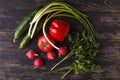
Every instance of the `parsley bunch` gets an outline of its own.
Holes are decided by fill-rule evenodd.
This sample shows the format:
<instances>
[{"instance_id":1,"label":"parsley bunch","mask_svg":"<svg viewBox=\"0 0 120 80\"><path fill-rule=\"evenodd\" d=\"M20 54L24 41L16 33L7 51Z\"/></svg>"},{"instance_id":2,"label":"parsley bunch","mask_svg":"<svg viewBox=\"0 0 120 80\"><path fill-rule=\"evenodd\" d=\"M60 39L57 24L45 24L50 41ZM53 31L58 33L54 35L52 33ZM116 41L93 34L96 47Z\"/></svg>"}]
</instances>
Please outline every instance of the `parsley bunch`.
<instances>
[{"instance_id":1,"label":"parsley bunch","mask_svg":"<svg viewBox=\"0 0 120 80\"><path fill-rule=\"evenodd\" d=\"M90 37L91 36L86 36L86 31L83 31L81 37L80 36L79 32L73 34L75 35L73 36L68 35L70 36L68 37L70 42L71 42L70 47L70 51L66 57L65 57L59 62L54 66L50 69L54 71L52 72L56 71L54 72L58 71L67 70L69 71L65 73L61 78L63 78L69 73L73 70L74 72L74 74L79 74L79 73L84 71L86 72L90 71L94 71L101 68L100 67L100 66L96 64L95 63L95 58L98 51L99 45L99 43L95 43L93 42L89 39ZM69 58L73 56L77 57L76 58L72 63L71 61L71 65L67 66L64 67L57 70L53 70L64 61Z\"/></svg>"}]
</instances>

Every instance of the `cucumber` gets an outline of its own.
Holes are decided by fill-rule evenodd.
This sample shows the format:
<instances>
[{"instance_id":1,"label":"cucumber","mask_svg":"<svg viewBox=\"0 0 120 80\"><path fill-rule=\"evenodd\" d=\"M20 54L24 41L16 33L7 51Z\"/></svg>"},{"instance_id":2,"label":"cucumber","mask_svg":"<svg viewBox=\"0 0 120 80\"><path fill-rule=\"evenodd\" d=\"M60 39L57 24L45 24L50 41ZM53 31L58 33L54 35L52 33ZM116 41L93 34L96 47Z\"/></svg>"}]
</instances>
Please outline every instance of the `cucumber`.
<instances>
[{"instance_id":1,"label":"cucumber","mask_svg":"<svg viewBox=\"0 0 120 80\"><path fill-rule=\"evenodd\" d=\"M30 23L37 12L39 10L37 9L35 10L25 17L19 25L14 34L14 37L13 42L16 42L16 40L23 36L25 32L27 32L29 28L30 24Z\"/></svg>"},{"instance_id":2,"label":"cucumber","mask_svg":"<svg viewBox=\"0 0 120 80\"><path fill-rule=\"evenodd\" d=\"M31 37L30 39L30 35L29 37L27 33L20 43L19 48L24 48L32 39ZM39 33L42 27L45 20L43 17L39 22L37 26L36 33L35 31L34 37Z\"/></svg>"},{"instance_id":3,"label":"cucumber","mask_svg":"<svg viewBox=\"0 0 120 80\"><path fill-rule=\"evenodd\" d=\"M23 48L29 43L31 39L30 36L29 37L27 33L21 42L19 46L19 48Z\"/></svg>"}]
</instances>

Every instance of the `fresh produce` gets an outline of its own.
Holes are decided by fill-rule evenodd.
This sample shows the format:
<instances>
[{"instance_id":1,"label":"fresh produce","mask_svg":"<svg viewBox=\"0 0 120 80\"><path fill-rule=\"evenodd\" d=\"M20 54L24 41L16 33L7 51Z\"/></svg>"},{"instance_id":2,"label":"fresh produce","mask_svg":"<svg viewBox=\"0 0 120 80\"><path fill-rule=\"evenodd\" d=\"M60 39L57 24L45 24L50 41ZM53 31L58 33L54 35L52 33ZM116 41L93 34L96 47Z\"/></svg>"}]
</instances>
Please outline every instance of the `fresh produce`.
<instances>
[{"instance_id":1,"label":"fresh produce","mask_svg":"<svg viewBox=\"0 0 120 80\"><path fill-rule=\"evenodd\" d=\"M34 68L38 68L42 66L43 64L43 62L41 58L40 59L38 55L34 50L30 49L32 50L28 50L28 53L27 51L26 56L30 59L34 60Z\"/></svg>"},{"instance_id":2,"label":"fresh produce","mask_svg":"<svg viewBox=\"0 0 120 80\"><path fill-rule=\"evenodd\" d=\"M38 56L34 50L29 50L26 54L26 55L29 59L33 59L37 56Z\"/></svg>"},{"instance_id":3,"label":"fresh produce","mask_svg":"<svg viewBox=\"0 0 120 80\"><path fill-rule=\"evenodd\" d=\"M20 43L19 48L24 48L32 39L31 40L30 36L27 35L29 34L26 34ZM34 36L34 37L39 33L41 29L45 19L43 17L39 22L35 33Z\"/></svg>"},{"instance_id":4,"label":"fresh produce","mask_svg":"<svg viewBox=\"0 0 120 80\"><path fill-rule=\"evenodd\" d=\"M99 44L97 43L95 44L89 41L89 37L85 36L85 32L83 31L81 36L82 36L81 38L79 33L74 33L74 36L71 36L72 39L68 40L71 42L69 49L70 47L70 52L59 62L51 68L51 72L48 73L55 72L65 70L69 70L60 78L63 78L72 71L74 71L74 75L75 73L76 75L80 73L82 71L88 72L89 71L94 71L100 69L101 67L95 63L95 58L97 54L99 46ZM71 65L67 65L59 69L55 70L54 69L59 65L67 59L68 59L72 56L76 57L74 58L76 59L72 62L71 63L70 61Z\"/></svg>"},{"instance_id":5,"label":"fresh produce","mask_svg":"<svg viewBox=\"0 0 120 80\"><path fill-rule=\"evenodd\" d=\"M44 36L40 36L38 40L38 45L39 49L45 52L49 52L53 50L54 48L46 39ZM49 35L47 35L48 39L54 44L55 44L55 40Z\"/></svg>"},{"instance_id":6,"label":"fresh produce","mask_svg":"<svg viewBox=\"0 0 120 80\"><path fill-rule=\"evenodd\" d=\"M51 51L46 54L48 59L51 60L55 59L56 57L56 53L52 51Z\"/></svg>"},{"instance_id":7,"label":"fresh produce","mask_svg":"<svg viewBox=\"0 0 120 80\"><path fill-rule=\"evenodd\" d=\"M13 42L16 42L16 40L23 36L25 32L27 32L29 28L30 25L29 25L34 16L38 10L37 8L36 10L35 10L29 14L29 15L24 18L16 30L14 34L14 37Z\"/></svg>"},{"instance_id":8,"label":"fresh produce","mask_svg":"<svg viewBox=\"0 0 120 80\"><path fill-rule=\"evenodd\" d=\"M93 31L94 33L92 26L92 25L89 20L88 20L86 15L82 14L80 11L73 7L69 5L62 2L52 2L50 3L42 8L42 9L38 11L31 22L31 24L29 29L28 36L30 36L32 38L36 29L38 23L45 14L48 14L48 16L47 16L45 21L43 25L43 33L46 39L54 48L58 50L59 48L50 42L46 35L45 28L46 25L48 21L52 18L59 16L63 16L70 17L76 19L84 26L87 31L86 30L86 35L90 36L89 40L94 43L96 42L94 36Z\"/></svg>"},{"instance_id":9,"label":"fresh produce","mask_svg":"<svg viewBox=\"0 0 120 80\"><path fill-rule=\"evenodd\" d=\"M58 16L64 16L76 19L77 20L83 25L84 29L83 33L82 31L83 36L80 38L82 39L80 39L78 33L77 36L78 37L72 38L75 40L71 42L73 46L74 47L70 47L71 51L64 57L66 58L64 58L54 66L53 67L52 69L51 67L51 72L53 72L55 71L53 70L65 60L69 58L74 55L76 55L74 56L78 58L72 62L70 63L72 64L65 67L61 68L57 70L54 70L56 71L67 70L69 71L65 73L61 78L63 78L69 73L72 71L76 72L74 73L76 74L80 73L82 71L93 71L100 68L98 65L96 65L94 61L96 54L98 51L97 49L99 48L98 44L95 39L94 34L93 26L86 15L85 15L75 8L69 5L62 2L52 2L47 5L41 10L39 10L31 22L31 24L29 30L30 31L28 35L32 38L36 28L39 20L41 20L42 16L46 14L48 14L48 15L43 25L43 34L48 42L56 49L59 50L59 47L58 47L51 42L46 35L45 29L46 25L50 19ZM83 43L79 43L80 40ZM77 42L77 39L75 38L78 38L79 39ZM34 26L33 28L33 24L35 24ZM75 44L76 42L78 43L76 44ZM82 40L86 40L84 41L83 41ZM32 28L34 29L31 29Z\"/></svg>"},{"instance_id":10,"label":"fresh produce","mask_svg":"<svg viewBox=\"0 0 120 80\"><path fill-rule=\"evenodd\" d=\"M84 27L87 31L86 33L88 33L86 34L92 38L90 40L93 42L95 42L94 33L93 35L94 31L92 27L93 27L93 26L87 18L87 16L82 13L78 10L70 5L67 4L62 2L55 1L53 2L52 2L48 4L38 11L31 22L28 34L28 36L32 36L30 37L32 38L36 29L38 23L44 15L48 14L48 16L44 23L43 28L43 33L45 36L45 30L44 30L47 23L51 18L59 16L64 16L73 18L78 20Z\"/></svg>"},{"instance_id":11,"label":"fresh produce","mask_svg":"<svg viewBox=\"0 0 120 80\"><path fill-rule=\"evenodd\" d=\"M64 20L56 19L54 20L53 20L49 29L49 32L52 37L58 41L64 41L64 40L68 34L68 33L70 29L70 25Z\"/></svg>"},{"instance_id":12,"label":"fresh produce","mask_svg":"<svg viewBox=\"0 0 120 80\"><path fill-rule=\"evenodd\" d=\"M67 53L67 47L63 46L61 46L58 50L58 54L62 55L60 56L65 56Z\"/></svg>"},{"instance_id":13,"label":"fresh produce","mask_svg":"<svg viewBox=\"0 0 120 80\"><path fill-rule=\"evenodd\" d=\"M78 74L82 71L89 72L89 71L93 71L101 68L100 67L100 66L95 63L95 58L97 54L99 46L99 44L96 40L94 34L93 26L89 20L87 15L86 15L82 13L77 9L68 4L67 4L63 2L53 1L45 6L37 12L32 20L31 19L30 26L28 32L28 37L32 39L36 33L37 27L38 29L38 24L42 19L45 15L46 16L44 21L42 25L43 25L42 29L43 33L43 36L39 37L38 41L38 45L39 49L47 53L47 58L50 60L54 59L55 57L54 53L52 52L54 48L57 50L58 50L58 54L62 55L60 56L65 56L63 59L53 66L49 72L47 73L50 73L64 70L67 71L61 78L63 78L67 75L72 71L75 73L73 74ZM73 31L75 33L67 35L70 29L70 25L66 21L57 19L53 20L52 23L49 28L49 33L46 34L46 31L45 31L47 23L52 19L58 17L67 17L72 18L78 20L80 24L84 27L82 31ZM69 47L62 46L58 46L55 44L55 40L63 42L67 36L68 36L69 43L70 41ZM60 67L58 66L63 64L61 63L63 62L73 56L74 56L75 58L74 60L70 62L70 65L63 66L62 68L59 68L55 70L56 67ZM36 67L40 67L43 63L43 61L39 58L38 58L34 60L34 66ZM80 32L82 33L80 34L79 32Z\"/></svg>"},{"instance_id":14,"label":"fresh produce","mask_svg":"<svg viewBox=\"0 0 120 80\"><path fill-rule=\"evenodd\" d=\"M38 68L42 66L43 64L43 62L41 58L37 58L34 60L34 64L35 68Z\"/></svg>"}]
</instances>

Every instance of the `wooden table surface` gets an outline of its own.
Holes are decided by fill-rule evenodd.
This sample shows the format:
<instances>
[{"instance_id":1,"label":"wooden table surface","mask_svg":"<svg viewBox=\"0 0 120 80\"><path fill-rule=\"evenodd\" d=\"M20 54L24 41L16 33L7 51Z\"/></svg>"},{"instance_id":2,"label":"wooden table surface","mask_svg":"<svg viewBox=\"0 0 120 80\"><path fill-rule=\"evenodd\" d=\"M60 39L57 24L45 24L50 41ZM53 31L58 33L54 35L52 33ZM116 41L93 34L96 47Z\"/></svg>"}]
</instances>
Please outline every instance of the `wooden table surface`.
<instances>
[{"instance_id":1,"label":"wooden table surface","mask_svg":"<svg viewBox=\"0 0 120 80\"><path fill-rule=\"evenodd\" d=\"M25 54L29 49L33 49L37 51L39 53L41 53L42 58L46 59L45 58L45 54L43 52L39 51L37 47L35 46L36 44L37 39L30 43L27 47L23 49L19 49L18 47L19 41L16 43L11 42L13 38L13 34L18 25L25 16L30 12L36 8L45 4L53 0L1 0L0 3L0 80L60 80L60 75L61 77L64 72L60 72L51 74L44 75L40 72L47 71L57 62L59 62L57 60L49 61L46 60L46 62L42 68L33 70L32 68L33 64L33 61L28 59L25 55ZM60 0L67 2L71 4L78 9L89 16L90 19L95 26L95 35L97 39L101 44L100 51L101 52L97 55L96 62L102 66L102 70L98 70L100 71L86 73L84 72L76 76L72 73L69 75L64 79L62 80L120 80L120 0Z\"/></svg>"}]
</instances>

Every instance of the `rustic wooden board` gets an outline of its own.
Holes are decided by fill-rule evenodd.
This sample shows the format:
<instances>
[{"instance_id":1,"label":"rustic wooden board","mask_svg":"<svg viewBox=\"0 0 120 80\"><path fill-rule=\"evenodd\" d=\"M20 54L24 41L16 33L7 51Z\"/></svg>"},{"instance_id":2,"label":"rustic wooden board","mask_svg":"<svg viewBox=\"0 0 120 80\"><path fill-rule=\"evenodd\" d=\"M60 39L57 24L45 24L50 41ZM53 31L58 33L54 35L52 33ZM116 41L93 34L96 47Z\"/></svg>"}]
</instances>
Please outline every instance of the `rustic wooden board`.
<instances>
[{"instance_id":1,"label":"rustic wooden board","mask_svg":"<svg viewBox=\"0 0 120 80\"><path fill-rule=\"evenodd\" d=\"M0 3L0 80L60 80L59 77L65 72L59 72L54 74L42 75L41 72L49 70L51 66L57 62L58 60L51 61L47 61L45 58L45 54L43 52L39 51L37 47L35 46L36 44L37 38L30 44L24 49L18 49L19 40L17 44L12 42L13 34L18 25L25 16L34 9L47 3L53 0L1 0ZM66 2L74 6L89 16L90 20L92 21L95 26L95 35L98 41L101 43L100 52L96 58L96 62L102 66L102 70L96 71L97 72L82 73L76 76L72 73L63 80L120 80L120 4L120 0L60 0ZM44 66L39 69L35 70L32 69L32 60L28 60L25 55L25 54L28 49L34 49L44 58L46 63L45 62ZM76 24L76 27L80 25ZM68 60L69 64L70 60Z\"/></svg>"}]
</instances>

